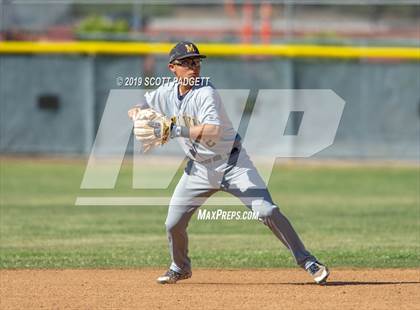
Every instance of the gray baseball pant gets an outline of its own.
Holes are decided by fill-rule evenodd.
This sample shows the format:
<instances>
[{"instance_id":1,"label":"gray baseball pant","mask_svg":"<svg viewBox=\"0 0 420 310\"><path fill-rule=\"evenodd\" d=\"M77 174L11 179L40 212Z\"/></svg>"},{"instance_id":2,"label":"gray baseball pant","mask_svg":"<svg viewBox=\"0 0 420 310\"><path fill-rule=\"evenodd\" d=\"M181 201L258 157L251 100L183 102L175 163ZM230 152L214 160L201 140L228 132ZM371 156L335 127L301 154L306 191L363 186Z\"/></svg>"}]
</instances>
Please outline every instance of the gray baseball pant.
<instances>
[{"instance_id":1,"label":"gray baseball pant","mask_svg":"<svg viewBox=\"0 0 420 310\"><path fill-rule=\"evenodd\" d=\"M298 265L303 268L307 261L316 259L305 248L299 237L288 220L274 203L266 186L243 148L233 166L225 162L202 165L198 162L190 160L184 173L176 187L169 206L167 218L165 223L169 244L169 248L172 260L171 269L180 273L191 272L191 263L188 254L188 243L187 226L193 214L211 195L220 190L228 192L239 198L246 207L259 214L259 218L292 253Z\"/></svg>"}]
</instances>

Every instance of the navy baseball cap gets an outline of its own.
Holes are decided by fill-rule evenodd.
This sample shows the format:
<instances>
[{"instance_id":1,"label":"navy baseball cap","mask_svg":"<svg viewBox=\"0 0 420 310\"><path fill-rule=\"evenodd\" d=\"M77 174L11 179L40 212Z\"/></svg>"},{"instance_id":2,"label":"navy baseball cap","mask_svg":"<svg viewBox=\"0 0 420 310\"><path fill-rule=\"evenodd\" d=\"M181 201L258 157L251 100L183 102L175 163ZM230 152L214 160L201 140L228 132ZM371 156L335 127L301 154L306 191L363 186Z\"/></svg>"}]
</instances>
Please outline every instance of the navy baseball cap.
<instances>
[{"instance_id":1,"label":"navy baseball cap","mask_svg":"<svg viewBox=\"0 0 420 310\"><path fill-rule=\"evenodd\" d=\"M178 60L190 57L195 57L206 58L206 56L199 53L199 51L197 47L194 43L187 41L183 41L178 43L171 49L171 50L169 54L169 63L173 62L174 60Z\"/></svg>"}]
</instances>

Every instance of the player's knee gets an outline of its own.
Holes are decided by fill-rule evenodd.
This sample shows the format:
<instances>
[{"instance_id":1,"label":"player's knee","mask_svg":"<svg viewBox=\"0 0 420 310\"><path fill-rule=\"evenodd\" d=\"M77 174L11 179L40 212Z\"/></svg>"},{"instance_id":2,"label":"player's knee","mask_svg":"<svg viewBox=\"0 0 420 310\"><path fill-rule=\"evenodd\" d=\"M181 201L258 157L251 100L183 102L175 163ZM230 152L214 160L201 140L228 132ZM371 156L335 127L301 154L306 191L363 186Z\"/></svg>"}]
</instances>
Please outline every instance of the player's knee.
<instances>
[{"instance_id":1,"label":"player's knee","mask_svg":"<svg viewBox=\"0 0 420 310\"><path fill-rule=\"evenodd\" d=\"M180 224L182 223L171 221L165 223L166 231L169 234L175 234L182 231L183 230L183 226Z\"/></svg>"},{"instance_id":2,"label":"player's knee","mask_svg":"<svg viewBox=\"0 0 420 310\"><path fill-rule=\"evenodd\" d=\"M166 232L170 234L174 229L175 225L173 223L169 222L165 222L165 224Z\"/></svg>"},{"instance_id":3,"label":"player's knee","mask_svg":"<svg viewBox=\"0 0 420 310\"><path fill-rule=\"evenodd\" d=\"M263 219L271 216L272 215L274 210L278 208L277 207L271 203L265 200L257 200L252 203L252 208L253 212L258 213L259 218L261 218Z\"/></svg>"}]
</instances>

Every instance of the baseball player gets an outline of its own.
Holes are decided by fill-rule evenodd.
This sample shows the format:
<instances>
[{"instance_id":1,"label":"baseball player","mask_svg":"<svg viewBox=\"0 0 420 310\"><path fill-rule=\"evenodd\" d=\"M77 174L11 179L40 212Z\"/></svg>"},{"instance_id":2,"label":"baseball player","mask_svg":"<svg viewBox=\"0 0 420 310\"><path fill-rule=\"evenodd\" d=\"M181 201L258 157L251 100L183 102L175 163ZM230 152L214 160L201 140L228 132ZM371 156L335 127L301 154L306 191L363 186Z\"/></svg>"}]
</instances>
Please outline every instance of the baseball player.
<instances>
[{"instance_id":1,"label":"baseball player","mask_svg":"<svg viewBox=\"0 0 420 310\"><path fill-rule=\"evenodd\" d=\"M292 253L298 265L307 271L317 283L324 283L329 275L327 267L318 261L305 247L289 221L274 203L266 186L241 144L241 138L234 129L223 107L219 94L209 82L200 76L201 61L205 57L192 42L183 41L175 45L170 52L168 68L174 75L176 79L165 84L153 91L146 93L144 102L129 111L129 116L134 122L134 134L137 139L142 141L145 150L165 143L170 139L177 139L189 160L171 199L165 224L169 242L169 248L172 262L167 272L156 280L161 284L172 284L192 276L191 263L188 254L188 238L186 229L193 214L211 195L218 191L225 191L237 197L251 210L258 213L259 218Z\"/></svg>"}]
</instances>

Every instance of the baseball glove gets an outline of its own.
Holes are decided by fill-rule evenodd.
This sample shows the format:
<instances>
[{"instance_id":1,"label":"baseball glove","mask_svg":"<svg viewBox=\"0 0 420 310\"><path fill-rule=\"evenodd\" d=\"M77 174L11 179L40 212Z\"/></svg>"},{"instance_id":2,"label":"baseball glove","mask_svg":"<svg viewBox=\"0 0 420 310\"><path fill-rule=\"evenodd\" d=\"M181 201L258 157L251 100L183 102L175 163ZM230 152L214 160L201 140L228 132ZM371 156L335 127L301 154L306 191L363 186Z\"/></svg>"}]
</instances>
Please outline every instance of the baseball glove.
<instances>
[{"instance_id":1,"label":"baseball glove","mask_svg":"<svg viewBox=\"0 0 420 310\"><path fill-rule=\"evenodd\" d=\"M137 140L141 141L143 145L143 151L146 152L152 148L167 143L170 137L171 128L175 122L173 120L168 118L154 110L150 108L142 109L136 107L129 110L128 113L129 118L133 121L134 125L133 132Z\"/></svg>"}]
</instances>

